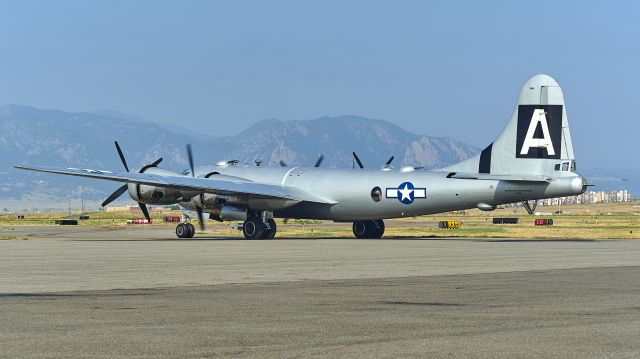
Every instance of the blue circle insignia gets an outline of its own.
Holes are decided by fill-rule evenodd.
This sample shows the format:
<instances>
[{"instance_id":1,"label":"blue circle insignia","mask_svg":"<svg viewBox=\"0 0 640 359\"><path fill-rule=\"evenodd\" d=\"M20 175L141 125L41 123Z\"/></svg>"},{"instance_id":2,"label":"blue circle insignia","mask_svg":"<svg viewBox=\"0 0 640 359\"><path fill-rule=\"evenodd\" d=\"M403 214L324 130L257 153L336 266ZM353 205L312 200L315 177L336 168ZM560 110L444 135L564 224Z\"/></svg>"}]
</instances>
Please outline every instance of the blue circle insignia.
<instances>
[{"instance_id":1,"label":"blue circle insignia","mask_svg":"<svg viewBox=\"0 0 640 359\"><path fill-rule=\"evenodd\" d=\"M414 201L415 197L414 192L414 187L412 183L410 182L405 182L398 186L397 191L397 197L400 202L404 204L410 204Z\"/></svg>"}]
</instances>

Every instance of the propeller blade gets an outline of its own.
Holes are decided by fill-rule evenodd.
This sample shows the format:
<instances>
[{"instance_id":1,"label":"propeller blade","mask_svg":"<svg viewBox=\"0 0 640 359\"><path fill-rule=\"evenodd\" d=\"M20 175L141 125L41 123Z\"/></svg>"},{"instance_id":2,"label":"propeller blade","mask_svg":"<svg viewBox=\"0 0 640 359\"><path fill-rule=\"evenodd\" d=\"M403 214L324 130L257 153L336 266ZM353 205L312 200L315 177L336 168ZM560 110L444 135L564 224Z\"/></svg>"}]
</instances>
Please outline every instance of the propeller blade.
<instances>
[{"instance_id":1,"label":"propeller blade","mask_svg":"<svg viewBox=\"0 0 640 359\"><path fill-rule=\"evenodd\" d=\"M128 190L128 186L129 185L125 184L112 193L109 197L102 202L101 206L104 207L119 197L125 192Z\"/></svg>"},{"instance_id":2,"label":"propeller blade","mask_svg":"<svg viewBox=\"0 0 640 359\"><path fill-rule=\"evenodd\" d=\"M358 165L361 169L365 167L363 165L359 158L355 152L352 152L352 154Z\"/></svg>"},{"instance_id":3,"label":"propeller blade","mask_svg":"<svg viewBox=\"0 0 640 359\"><path fill-rule=\"evenodd\" d=\"M284 167L288 167L288 165L282 160L280 160L279 163L280 166Z\"/></svg>"},{"instance_id":4,"label":"propeller blade","mask_svg":"<svg viewBox=\"0 0 640 359\"><path fill-rule=\"evenodd\" d=\"M195 177L194 168L194 163L191 145L189 144L187 144L186 149L187 147L187 151L190 168L192 176Z\"/></svg>"},{"instance_id":5,"label":"propeller blade","mask_svg":"<svg viewBox=\"0 0 640 359\"><path fill-rule=\"evenodd\" d=\"M147 165L151 167L155 167L164 160L163 159L162 157L158 159L149 165Z\"/></svg>"},{"instance_id":6,"label":"propeller blade","mask_svg":"<svg viewBox=\"0 0 640 359\"><path fill-rule=\"evenodd\" d=\"M145 217L148 221L152 221L151 220L148 210L146 206L146 204L139 202L139 206Z\"/></svg>"},{"instance_id":7,"label":"propeller blade","mask_svg":"<svg viewBox=\"0 0 640 359\"><path fill-rule=\"evenodd\" d=\"M321 154L318 158L314 166L315 167L319 167L321 164L324 158L325 157Z\"/></svg>"},{"instance_id":8,"label":"propeller blade","mask_svg":"<svg viewBox=\"0 0 640 359\"><path fill-rule=\"evenodd\" d=\"M190 169L193 178L194 177L195 177L194 165L194 161L193 157L192 148L191 144L187 144L186 146ZM201 230L205 229L204 219L203 208L199 206L196 206L196 209Z\"/></svg>"},{"instance_id":9,"label":"propeller blade","mask_svg":"<svg viewBox=\"0 0 640 359\"><path fill-rule=\"evenodd\" d=\"M115 141L115 145L120 158L127 172L130 172L126 161L122 151L117 141Z\"/></svg>"},{"instance_id":10,"label":"propeller blade","mask_svg":"<svg viewBox=\"0 0 640 359\"><path fill-rule=\"evenodd\" d=\"M387 162L386 162L384 166L387 167L389 166L394 159L394 156L391 156Z\"/></svg>"},{"instance_id":11,"label":"propeller blade","mask_svg":"<svg viewBox=\"0 0 640 359\"><path fill-rule=\"evenodd\" d=\"M204 217L203 212L203 208L198 206L196 206L196 210L198 215L198 219L200 223L200 227L203 232L205 229Z\"/></svg>"},{"instance_id":12,"label":"propeller blade","mask_svg":"<svg viewBox=\"0 0 640 359\"><path fill-rule=\"evenodd\" d=\"M195 177L194 166L194 162L191 144L187 144L186 148L187 150L188 158L192 177ZM199 206L196 206L196 209L201 230L205 229L204 219L203 208Z\"/></svg>"}]
</instances>

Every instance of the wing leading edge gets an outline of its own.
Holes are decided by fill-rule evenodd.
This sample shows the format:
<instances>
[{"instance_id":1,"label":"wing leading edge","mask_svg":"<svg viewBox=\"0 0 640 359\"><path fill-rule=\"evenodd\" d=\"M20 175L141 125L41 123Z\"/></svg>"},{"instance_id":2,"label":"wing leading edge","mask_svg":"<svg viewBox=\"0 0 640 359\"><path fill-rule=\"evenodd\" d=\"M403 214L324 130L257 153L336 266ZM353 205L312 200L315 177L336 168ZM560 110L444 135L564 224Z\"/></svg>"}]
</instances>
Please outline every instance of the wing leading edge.
<instances>
[{"instance_id":1,"label":"wing leading edge","mask_svg":"<svg viewBox=\"0 0 640 359\"><path fill-rule=\"evenodd\" d=\"M182 176L164 176L156 174L125 172L116 172L101 170L70 168L13 166L18 169L98 179L119 182L164 187L192 191L225 195L243 195L258 198L271 198L293 200L329 204L335 204L336 202L318 197L296 188L235 179L231 180L222 180L210 178L197 178Z\"/></svg>"}]
</instances>

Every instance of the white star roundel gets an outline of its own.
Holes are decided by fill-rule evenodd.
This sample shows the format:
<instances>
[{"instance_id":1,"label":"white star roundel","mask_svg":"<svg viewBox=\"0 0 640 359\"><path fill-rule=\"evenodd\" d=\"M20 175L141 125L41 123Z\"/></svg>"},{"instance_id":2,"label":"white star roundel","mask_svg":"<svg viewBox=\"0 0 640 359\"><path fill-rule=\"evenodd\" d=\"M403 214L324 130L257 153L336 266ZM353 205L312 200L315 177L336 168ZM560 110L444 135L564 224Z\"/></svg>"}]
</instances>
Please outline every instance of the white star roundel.
<instances>
[{"instance_id":1,"label":"white star roundel","mask_svg":"<svg viewBox=\"0 0 640 359\"><path fill-rule=\"evenodd\" d=\"M404 182L396 188L386 188L386 198L396 198L402 203L407 205L413 203L414 200L418 198L426 198L426 188L415 188L411 182Z\"/></svg>"}]
</instances>

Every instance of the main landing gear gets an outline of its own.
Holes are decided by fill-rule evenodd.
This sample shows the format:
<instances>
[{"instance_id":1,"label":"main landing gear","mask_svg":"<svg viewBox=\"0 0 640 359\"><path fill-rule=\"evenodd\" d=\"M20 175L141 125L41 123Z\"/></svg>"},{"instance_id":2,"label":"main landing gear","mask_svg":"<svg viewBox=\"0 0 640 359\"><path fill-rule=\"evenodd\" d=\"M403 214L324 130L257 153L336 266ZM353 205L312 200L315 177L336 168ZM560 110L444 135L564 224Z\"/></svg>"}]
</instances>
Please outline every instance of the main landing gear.
<instances>
[{"instance_id":1,"label":"main landing gear","mask_svg":"<svg viewBox=\"0 0 640 359\"><path fill-rule=\"evenodd\" d=\"M176 230L176 234L178 238L193 238L193 237L195 233L195 227L190 223L181 223L177 225Z\"/></svg>"},{"instance_id":2,"label":"main landing gear","mask_svg":"<svg viewBox=\"0 0 640 359\"><path fill-rule=\"evenodd\" d=\"M276 224L273 218L269 218L272 214L264 212L251 212L249 217L243 222L242 229L245 239L274 239L276 232ZM188 222L189 218L183 218L184 222L177 225L175 231L178 238L193 238L196 231L194 225Z\"/></svg>"},{"instance_id":3,"label":"main landing gear","mask_svg":"<svg viewBox=\"0 0 640 359\"><path fill-rule=\"evenodd\" d=\"M385 227L383 220L368 220L366 221L359 221L353 222L353 232L356 238L361 239L378 239L382 237L384 233Z\"/></svg>"},{"instance_id":4,"label":"main landing gear","mask_svg":"<svg viewBox=\"0 0 640 359\"><path fill-rule=\"evenodd\" d=\"M273 239L276 233L276 225L275 221L271 218L266 220L266 223L262 218L256 217L250 217L243 223L243 227L242 229L244 237L248 240L259 239Z\"/></svg>"}]
</instances>

